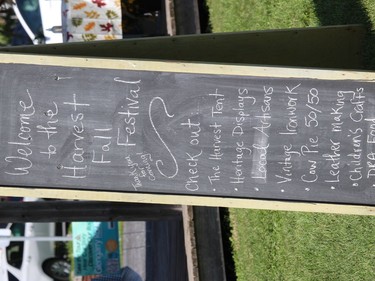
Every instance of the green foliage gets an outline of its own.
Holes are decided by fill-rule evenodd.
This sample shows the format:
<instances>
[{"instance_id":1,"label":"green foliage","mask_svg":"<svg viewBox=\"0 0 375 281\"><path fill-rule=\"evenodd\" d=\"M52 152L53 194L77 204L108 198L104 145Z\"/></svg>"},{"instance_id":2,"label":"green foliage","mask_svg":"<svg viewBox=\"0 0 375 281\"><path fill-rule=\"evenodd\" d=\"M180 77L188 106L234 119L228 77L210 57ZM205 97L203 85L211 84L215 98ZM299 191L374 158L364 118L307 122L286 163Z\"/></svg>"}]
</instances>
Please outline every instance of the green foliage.
<instances>
[{"instance_id":1,"label":"green foliage","mask_svg":"<svg viewBox=\"0 0 375 281\"><path fill-rule=\"evenodd\" d=\"M9 42L9 38L3 35L3 29L1 25L0 28L0 46L6 46L8 43Z\"/></svg>"},{"instance_id":2,"label":"green foliage","mask_svg":"<svg viewBox=\"0 0 375 281\"><path fill-rule=\"evenodd\" d=\"M4 46L8 45L11 39L10 37L11 31L12 22L9 19L9 17L3 18L4 17L0 17L0 46Z\"/></svg>"}]
</instances>

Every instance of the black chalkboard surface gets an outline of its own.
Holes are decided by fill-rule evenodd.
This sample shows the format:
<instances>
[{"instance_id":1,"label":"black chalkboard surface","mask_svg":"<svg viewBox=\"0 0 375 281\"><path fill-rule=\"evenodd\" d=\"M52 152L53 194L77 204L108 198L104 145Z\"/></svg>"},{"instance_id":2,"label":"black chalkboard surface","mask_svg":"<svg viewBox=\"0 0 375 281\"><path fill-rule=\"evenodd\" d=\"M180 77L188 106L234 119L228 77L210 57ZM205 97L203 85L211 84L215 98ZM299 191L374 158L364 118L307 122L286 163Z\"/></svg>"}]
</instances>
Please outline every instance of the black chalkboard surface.
<instances>
[{"instance_id":1,"label":"black chalkboard surface","mask_svg":"<svg viewBox=\"0 0 375 281\"><path fill-rule=\"evenodd\" d=\"M273 199L277 200L358 204L370 206L375 205L375 86L371 79L353 79L348 73L318 72L301 70L292 75L281 69L274 69L275 75L265 74L263 68L219 66L187 65L169 63L167 67L140 68L135 62L112 67L106 60L93 60L85 66L85 60L65 66L57 66L70 59L60 59L58 63L30 63L27 57L11 63L1 56L0 77L1 122L0 127L0 182L1 186L42 187L53 189L92 190L154 194L169 194L216 197ZM251 75L245 74L248 69L253 71Z\"/></svg>"}]
</instances>

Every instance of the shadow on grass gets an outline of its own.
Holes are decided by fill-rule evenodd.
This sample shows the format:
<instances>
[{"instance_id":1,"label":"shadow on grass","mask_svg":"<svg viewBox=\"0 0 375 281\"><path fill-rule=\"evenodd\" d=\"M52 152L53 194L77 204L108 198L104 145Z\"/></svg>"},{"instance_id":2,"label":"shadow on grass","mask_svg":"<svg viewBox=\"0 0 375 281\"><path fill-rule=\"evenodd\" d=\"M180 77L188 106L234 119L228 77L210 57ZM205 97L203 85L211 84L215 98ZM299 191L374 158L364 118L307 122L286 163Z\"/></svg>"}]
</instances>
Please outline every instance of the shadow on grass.
<instances>
[{"instance_id":1,"label":"shadow on grass","mask_svg":"<svg viewBox=\"0 0 375 281\"><path fill-rule=\"evenodd\" d=\"M235 263L234 261L232 244L231 243L232 229L230 223L229 212L228 208L220 208L220 217L222 233L222 240L224 252L224 255L225 269L227 281L237 280L236 279Z\"/></svg>"},{"instance_id":2,"label":"shadow on grass","mask_svg":"<svg viewBox=\"0 0 375 281\"><path fill-rule=\"evenodd\" d=\"M333 25L361 24L365 26L367 31L362 53L364 68L367 69L375 70L375 35L372 31L372 25L371 20L365 8L359 0L314 0L316 14L319 19L322 26Z\"/></svg>"},{"instance_id":3,"label":"shadow on grass","mask_svg":"<svg viewBox=\"0 0 375 281\"><path fill-rule=\"evenodd\" d=\"M329 0L331 1L323 0L314 0L315 7L317 15L322 25L333 25L356 24L362 24L371 30L371 22L366 10L362 5L361 1L357 0Z\"/></svg>"}]
</instances>

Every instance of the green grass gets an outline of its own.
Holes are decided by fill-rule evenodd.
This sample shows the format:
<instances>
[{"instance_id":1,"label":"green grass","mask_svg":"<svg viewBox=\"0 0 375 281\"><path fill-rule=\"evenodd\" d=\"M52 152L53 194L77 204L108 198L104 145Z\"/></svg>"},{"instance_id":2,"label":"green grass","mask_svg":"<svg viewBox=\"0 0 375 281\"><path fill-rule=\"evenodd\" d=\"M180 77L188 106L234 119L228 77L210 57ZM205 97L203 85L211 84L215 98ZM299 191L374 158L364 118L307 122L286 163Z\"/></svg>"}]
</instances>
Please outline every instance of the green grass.
<instances>
[{"instance_id":1,"label":"green grass","mask_svg":"<svg viewBox=\"0 0 375 281\"><path fill-rule=\"evenodd\" d=\"M211 27L213 32L230 32L250 30L263 30L287 28L315 27L332 25L361 24L367 27L368 33L366 44L364 51L365 55L365 69L375 69L375 36L371 31L375 29L375 0L260 0L207 0L207 4L209 8Z\"/></svg>"},{"instance_id":2,"label":"green grass","mask_svg":"<svg viewBox=\"0 0 375 281\"><path fill-rule=\"evenodd\" d=\"M370 217L283 212L230 209L230 217L232 228L232 240L235 265L238 281L261 280L312 280L370 280L375 280L375 219Z\"/></svg>"},{"instance_id":3,"label":"green grass","mask_svg":"<svg viewBox=\"0 0 375 281\"><path fill-rule=\"evenodd\" d=\"M220 0L208 0L211 24L214 32L226 32L250 30L271 29L294 27L315 26L319 26L319 21L314 13L314 8L312 2L307 0L261 0L236 1Z\"/></svg>"},{"instance_id":4,"label":"green grass","mask_svg":"<svg viewBox=\"0 0 375 281\"><path fill-rule=\"evenodd\" d=\"M254 0L206 0L209 8L211 24L214 32L224 32L250 30L275 29L286 28L309 27L313 27L325 25L334 25L362 23L369 27L375 22L375 2L372 0L304 0L264 0L260 1Z\"/></svg>"},{"instance_id":5,"label":"green grass","mask_svg":"<svg viewBox=\"0 0 375 281\"><path fill-rule=\"evenodd\" d=\"M229 216L232 229L231 239L235 264L235 270L239 281L267 280L306 281L310 280L371 281L375 280L375 217L357 216L250 210L230 209ZM375 1L371 0L258 0L207 0L208 7L210 12L210 21L213 32L231 32L249 30L260 30L350 24L362 24L367 27L368 35L366 41L365 52L366 68L375 69L374 49L375 43L373 32L375 25Z\"/></svg>"}]
</instances>

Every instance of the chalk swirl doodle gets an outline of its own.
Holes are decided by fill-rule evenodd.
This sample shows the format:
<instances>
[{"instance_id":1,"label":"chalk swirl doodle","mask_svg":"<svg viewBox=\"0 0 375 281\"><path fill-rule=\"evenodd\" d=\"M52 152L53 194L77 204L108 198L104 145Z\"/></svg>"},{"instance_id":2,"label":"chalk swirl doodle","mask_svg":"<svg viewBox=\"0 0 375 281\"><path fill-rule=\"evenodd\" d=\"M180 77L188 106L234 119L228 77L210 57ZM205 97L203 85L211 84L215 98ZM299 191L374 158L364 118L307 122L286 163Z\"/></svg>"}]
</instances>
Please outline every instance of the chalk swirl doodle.
<instances>
[{"instance_id":1,"label":"chalk swirl doodle","mask_svg":"<svg viewBox=\"0 0 375 281\"><path fill-rule=\"evenodd\" d=\"M161 102L164 108L164 111L167 117L172 118L174 117L174 114L169 114L166 107L165 101L160 97L155 97L150 101L149 108L149 117L152 127L160 140L170 155L174 163L175 167L175 172L171 175L166 175L161 169L164 165L163 161L159 159L155 162L156 164L157 169L161 175L167 178L174 178L178 173L179 168L175 157L168 146L167 145L160 135L160 134L156 128L152 116L152 109L154 102L158 100L159 101Z\"/></svg>"}]
</instances>

